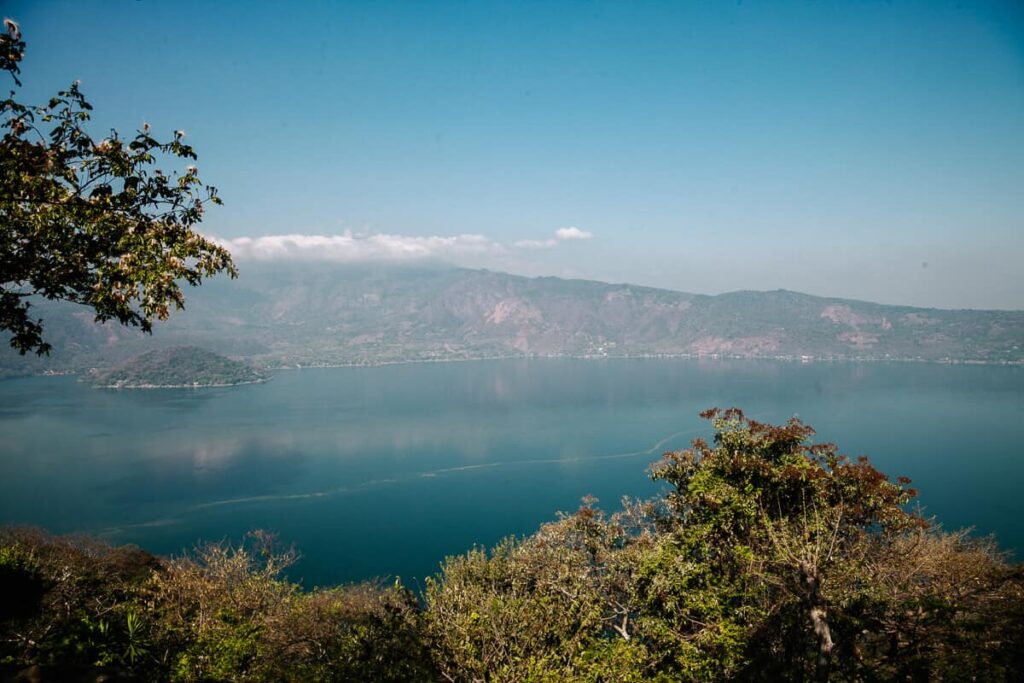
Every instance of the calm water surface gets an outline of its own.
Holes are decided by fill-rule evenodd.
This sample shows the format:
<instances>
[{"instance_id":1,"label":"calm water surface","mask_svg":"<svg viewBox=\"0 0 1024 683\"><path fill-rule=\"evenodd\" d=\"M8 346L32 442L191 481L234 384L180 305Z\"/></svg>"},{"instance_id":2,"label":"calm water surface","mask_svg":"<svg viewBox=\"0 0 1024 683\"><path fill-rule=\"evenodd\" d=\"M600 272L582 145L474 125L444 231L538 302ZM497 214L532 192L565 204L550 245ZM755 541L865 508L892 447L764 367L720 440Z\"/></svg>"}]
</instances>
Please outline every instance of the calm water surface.
<instances>
[{"instance_id":1,"label":"calm water surface","mask_svg":"<svg viewBox=\"0 0 1024 683\"><path fill-rule=\"evenodd\" d=\"M780 421L797 414L817 429L820 440L837 442L845 453L868 454L885 473L911 476L927 511L949 528L974 525L980 533L996 533L1002 546L1024 556L1024 368L909 364L799 364L772 362L669 360L531 360L282 371L269 384L205 390L97 391L66 377L0 381L0 522L42 525L55 532L85 531L161 553L178 553L200 539L238 538L249 528L271 528L304 554L295 574L310 586L398 574L414 585L447 555L515 533L529 533L559 510L572 510L588 492L613 509L622 495L649 496L659 489L646 479L645 467L663 451L680 447L710 430L696 413L709 406L740 406L756 419Z\"/></svg>"}]
</instances>

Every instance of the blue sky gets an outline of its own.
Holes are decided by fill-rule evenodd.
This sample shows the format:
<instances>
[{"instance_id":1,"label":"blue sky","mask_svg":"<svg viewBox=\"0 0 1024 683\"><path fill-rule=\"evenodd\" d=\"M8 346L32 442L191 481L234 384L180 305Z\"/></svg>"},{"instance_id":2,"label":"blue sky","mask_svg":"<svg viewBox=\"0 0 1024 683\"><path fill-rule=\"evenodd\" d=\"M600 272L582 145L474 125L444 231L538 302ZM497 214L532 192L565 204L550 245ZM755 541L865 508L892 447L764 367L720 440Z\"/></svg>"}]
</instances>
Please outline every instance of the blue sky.
<instances>
[{"instance_id":1,"label":"blue sky","mask_svg":"<svg viewBox=\"0 0 1024 683\"><path fill-rule=\"evenodd\" d=\"M183 128L198 151L201 177L220 188L227 206L209 212L203 231L230 242L243 262L255 258L334 258L340 266L364 258L434 258L515 272L626 281L698 292L780 288L893 303L946 307L1024 308L1024 2L923 1L707 2L195 2L34 0L2 3L3 13L19 21L28 45L22 99L39 100L77 78L94 106L96 130L132 131L147 120L159 132Z\"/></svg>"}]
</instances>

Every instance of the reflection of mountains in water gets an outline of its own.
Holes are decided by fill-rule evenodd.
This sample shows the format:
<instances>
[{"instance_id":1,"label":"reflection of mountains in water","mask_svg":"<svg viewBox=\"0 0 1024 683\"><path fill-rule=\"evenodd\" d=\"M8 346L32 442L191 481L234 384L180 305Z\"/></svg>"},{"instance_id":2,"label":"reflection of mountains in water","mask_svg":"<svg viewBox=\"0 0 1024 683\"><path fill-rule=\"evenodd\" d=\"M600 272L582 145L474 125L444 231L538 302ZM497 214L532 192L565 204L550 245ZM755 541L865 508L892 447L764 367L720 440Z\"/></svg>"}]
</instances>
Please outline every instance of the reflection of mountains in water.
<instances>
[{"instance_id":1,"label":"reflection of mountains in water","mask_svg":"<svg viewBox=\"0 0 1024 683\"><path fill-rule=\"evenodd\" d=\"M403 477L373 479L353 484L314 491L286 493L273 493L215 500L197 503L175 515L152 520L106 528L96 534L105 538L116 538L119 534L136 529L169 526L192 514L215 508L278 502L302 501L355 493L391 485L405 484L419 480L508 467L556 465L572 464L641 457L656 457L668 448L683 445L677 441L685 435L693 435L705 430L691 429L673 433L661 439L648 448L630 452L562 457L507 460L447 467L413 473ZM233 449L230 456L237 454L240 449ZM198 465L196 469L206 469Z\"/></svg>"},{"instance_id":2,"label":"reflection of mountains in water","mask_svg":"<svg viewBox=\"0 0 1024 683\"><path fill-rule=\"evenodd\" d=\"M148 347L191 344L272 366L359 364L424 360L449 360L518 356L575 356L598 357L676 355L723 357L785 357L797 360L846 359L904 359L1003 362L1024 361L1024 312L923 309L817 297L786 291L732 293L707 296L621 284L553 278L528 278L488 271L450 268L377 267L320 264L269 269L244 264L238 281L215 279L187 293L187 310L158 325L152 338L111 324L97 326L82 309L44 303L37 306L55 350L51 359L21 358L9 352L0 357L0 366L11 372L107 366Z\"/></svg>"}]
</instances>

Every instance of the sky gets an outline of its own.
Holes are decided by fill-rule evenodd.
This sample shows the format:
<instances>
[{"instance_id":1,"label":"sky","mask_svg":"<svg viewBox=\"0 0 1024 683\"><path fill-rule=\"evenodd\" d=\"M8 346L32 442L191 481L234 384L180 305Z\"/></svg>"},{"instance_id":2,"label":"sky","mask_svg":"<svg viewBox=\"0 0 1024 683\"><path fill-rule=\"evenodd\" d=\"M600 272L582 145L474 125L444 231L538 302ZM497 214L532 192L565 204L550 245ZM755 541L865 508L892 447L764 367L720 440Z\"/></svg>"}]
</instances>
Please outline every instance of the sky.
<instances>
[{"instance_id":1,"label":"sky","mask_svg":"<svg viewBox=\"0 0 1024 683\"><path fill-rule=\"evenodd\" d=\"M123 0L59 2L0 0L0 11L19 22L27 45L20 100L41 102L76 78L94 106L94 132L132 132L146 122L166 137L180 128L197 151L201 178L218 187L226 205L210 210L200 230L233 249L244 275L246 262L327 259L342 267L362 260L439 261L524 274L590 278L712 294L741 289L778 289L918 306L1024 309L1024 3L928 0L588 2L210 2Z\"/></svg>"}]
</instances>

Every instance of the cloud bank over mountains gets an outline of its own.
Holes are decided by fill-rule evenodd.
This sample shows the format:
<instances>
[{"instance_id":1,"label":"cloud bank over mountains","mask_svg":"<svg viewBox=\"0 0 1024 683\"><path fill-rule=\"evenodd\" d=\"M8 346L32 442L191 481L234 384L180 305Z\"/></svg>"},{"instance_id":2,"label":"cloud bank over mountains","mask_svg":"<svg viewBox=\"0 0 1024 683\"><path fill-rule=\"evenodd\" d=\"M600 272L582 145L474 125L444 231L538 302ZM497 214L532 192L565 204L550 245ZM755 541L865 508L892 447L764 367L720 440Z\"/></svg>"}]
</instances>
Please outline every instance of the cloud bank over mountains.
<instances>
[{"instance_id":1,"label":"cloud bank over mountains","mask_svg":"<svg viewBox=\"0 0 1024 683\"><path fill-rule=\"evenodd\" d=\"M556 229L552 238L541 240L520 240L513 243L513 247L523 249L548 249L557 246L560 242L569 241L578 241L591 239L594 235L573 226Z\"/></svg>"},{"instance_id":2,"label":"cloud bank over mountains","mask_svg":"<svg viewBox=\"0 0 1024 683\"><path fill-rule=\"evenodd\" d=\"M504 256L514 256L517 251L526 250L551 249L565 242L577 242L592 239L592 234L573 226L556 229L551 238L540 240L520 240L507 244L479 234L465 234L446 236L418 236L382 233L358 233L348 230L338 234L304 234L298 233L252 237L223 238L211 237L213 241L229 250L235 258L242 260L311 260L350 263L369 261L407 262L421 260L439 260L461 262L483 258L500 258Z\"/></svg>"}]
</instances>

